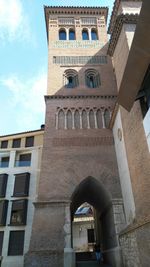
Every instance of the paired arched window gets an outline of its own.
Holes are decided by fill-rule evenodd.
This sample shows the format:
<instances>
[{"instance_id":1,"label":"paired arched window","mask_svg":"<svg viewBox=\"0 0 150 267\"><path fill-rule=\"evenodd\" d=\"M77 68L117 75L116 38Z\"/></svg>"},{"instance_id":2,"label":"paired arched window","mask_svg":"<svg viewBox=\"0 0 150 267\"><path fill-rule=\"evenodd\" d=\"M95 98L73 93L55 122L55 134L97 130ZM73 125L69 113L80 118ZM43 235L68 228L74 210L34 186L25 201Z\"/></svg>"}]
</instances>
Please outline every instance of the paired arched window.
<instances>
[{"instance_id":1,"label":"paired arched window","mask_svg":"<svg viewBox=\"0 0 150 267\"><path fill-rule=\"evenodd\" d=\"M75 31L72 29L70 29L69 32L69 40L75 40Z\"/></svg>"},{"instance_id":2,"label":"paired arched window","mask_svg":"<svg viewBox=\"0 0 150 267\"><path fill-rule=\"evenodd\" d=\"M89 36L88 31L87 29L83 29L82 32L82 40L89 40Z\"/></svg>"},{"instance_id":3,"label":"paired arched window","mask_svg":"<svg viewBox=\"0 0 150 267\"><path fill-rule=\"evenodd\" d=\"M87 71L86 69L85 76L85 84L88 86L86 87L92 88L96 88L100 86L100 76L97 70L92 69L88 69Z\"/></svg>"},{"instance_id":4,"label":"paired arched window","mask_svg":"<svg viewBox=\"0 0 150 267\"><path fill-rule=\"evenodd\" d=\"M67 38L67 37L65 29L60 29L59 32L59 40L66 40Z\"/></svg>"},{"instance_id":5,"label":"paired arched window","mask_svg":"<svg viewBox=\"0 0 150 267\"><path fill-rule=\"evenodd\" d=\"M64 81L65 79L64 83L67 88L72 88L77 87L79 83L78 80L78 75L77 71L76 71L72 69L68 69L70 70L66 70L64 74Z\"/></svg>"},{"instance_id":6,"label":"paired arched window","mask_svg":"<svg viewBox=\"0 0 150 267\"><path fill-rule=\"evenodd\" d=\"M95 29L91 29L91 40L98 40L97 30Z\"/></svg>"}]
</instances>

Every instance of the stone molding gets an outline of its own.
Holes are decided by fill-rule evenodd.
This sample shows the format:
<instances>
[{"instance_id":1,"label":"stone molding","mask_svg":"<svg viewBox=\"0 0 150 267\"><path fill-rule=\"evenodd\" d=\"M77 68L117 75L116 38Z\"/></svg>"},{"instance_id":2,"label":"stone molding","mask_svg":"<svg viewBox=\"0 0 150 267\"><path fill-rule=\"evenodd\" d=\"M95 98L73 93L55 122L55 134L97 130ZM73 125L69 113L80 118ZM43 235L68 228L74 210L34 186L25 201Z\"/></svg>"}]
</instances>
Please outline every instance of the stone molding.
<instances>
[{"instance_id":1,"label":"stone molding","mask_svg":"<svg viewBox=\"0 0 150 267\"><path fill-rule=\"evenodd\" d=\"M56 205L56 207L59 203L59 206L63 205L61 206L68 205L66 206L70 205L71 201L66 199L62 199L62 200L57 199L55 200L42 201L38 201L34 202L33 203L36 208L40 208L45 206L49 206Z\"/></svg>"},{"instance_id":2,"label":"stone molding","mask_svg":"<svg viewBox=\"0 0 150 267\"><path fill-rule=\"evenodd\" d=\"M126 227L127 228L123 230L119 235L120 237L127 234L131 232L133 232L139 228L140 228L147 224L150 224L150 215L148 216L143 218L138 220L139 221L136 221Z\"/></svg>"},{"instance_id":3,"label":"stone molding","mask_svg":"<svg viewBox=\"0 0 150 267\"><path fill-rule=\"evenodd\" d=\"M113 56L114 51L120 35L122 28L123 24L137 24L137 23L139 16L138 14L126 14L124 15L122 14L118 16L115 23L112 34L110 40L107 53L109 54L107 55Z\"/></svg>"},{"instance_id":4,"label":"stone molding","mask_svg":"<svg viewBox=\"0 0 150 267\"><path fill-rule=\"evenodd\" d=\"M49 100L58 99L115 99L118 97L115 95L100 95L102 96L96 95L45 95L44 98L45 96L45 101Z\"/></svg>"},{"instance_id":5,"label":"stone molding","mask_svg":"<svg viewBox=\"0 0 150 267\"><path fill-rule=\"evenodd\" d=\"M104 136L100 137L94 137L96 138L88 137L84 137L76 138L78 137L68 138L53 138L52 144L56 147L72 147L76 146L85 147L92 147L104 145L113 145L114 143L113 137L109 136Z\"/></svg>"}]
</instances>

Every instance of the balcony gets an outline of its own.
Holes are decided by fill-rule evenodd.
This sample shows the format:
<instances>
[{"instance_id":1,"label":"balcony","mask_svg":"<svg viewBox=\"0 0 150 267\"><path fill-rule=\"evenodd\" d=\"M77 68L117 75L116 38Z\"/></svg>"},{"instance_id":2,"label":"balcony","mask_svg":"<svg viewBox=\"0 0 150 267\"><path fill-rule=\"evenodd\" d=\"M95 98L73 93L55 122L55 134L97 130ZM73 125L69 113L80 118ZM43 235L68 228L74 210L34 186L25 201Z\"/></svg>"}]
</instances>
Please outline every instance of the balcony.
<instances>
[{"instance_id":1,"label":"balcony","mask_svg":"<svg viewBox=\"0 0 150 267\"><path fill-rule=\"evenodd\" d=\"M0 162L0 168L7 168L9 165L9 161L4 161L6 162Z\"/></svg>"},{"instance_id":2,"label":"balcony","mask_svg":"<svg viewBox=\"0 0 150 267\"><path fill-rule=\"evenodd\" d=\"M31 161L30 160L26 161L24 161L16 160L15 163L15 167L26 167L31 166Z\"/></svg>"}]
</instances>

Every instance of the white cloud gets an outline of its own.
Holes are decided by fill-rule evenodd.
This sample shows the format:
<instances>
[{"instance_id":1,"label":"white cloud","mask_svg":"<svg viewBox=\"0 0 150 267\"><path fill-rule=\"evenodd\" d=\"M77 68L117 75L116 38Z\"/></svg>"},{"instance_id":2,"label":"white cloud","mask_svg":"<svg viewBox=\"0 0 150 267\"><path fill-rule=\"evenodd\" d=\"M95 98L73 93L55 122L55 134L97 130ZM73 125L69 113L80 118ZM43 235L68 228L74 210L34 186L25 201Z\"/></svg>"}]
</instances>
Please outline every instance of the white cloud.
<instances>
[{"instance_id":1,"label":"white cloud","mask_svg":"<svg viewBox=\"0 0 150 267\"><path fill-rule=\"evenodd\" d=\"M40 125L37 126L37 121L39 125L39 117L41 118L40 119L44 119L45 111L45 106L44 95L46 94L46 90L47 78L46 73L42 72L41 71L38 75L27 81L20 80L16 75L11 75L10 77L4 78L0 80L0 83L3 88L9 92L9 108L8 112L15 112L15 117L14 122L16 125L16 131L19 131L28 130L40 127ZM40 121L41 124L44 121Z\"/></svg>"},{"instance_id":2,"label":"white cloud","mask_svg":"<svg viewBox=\"0 0 150 267\"><path fill-rule=\"evenodd\" d=\"M0 0L0 39L3 40L6 38L8 39L6 40L12 41L15 39L26 40L30 38L30 30L28 20L28 18L23 9L23 6L20 0Z\"/></svg>"}]
</instances>

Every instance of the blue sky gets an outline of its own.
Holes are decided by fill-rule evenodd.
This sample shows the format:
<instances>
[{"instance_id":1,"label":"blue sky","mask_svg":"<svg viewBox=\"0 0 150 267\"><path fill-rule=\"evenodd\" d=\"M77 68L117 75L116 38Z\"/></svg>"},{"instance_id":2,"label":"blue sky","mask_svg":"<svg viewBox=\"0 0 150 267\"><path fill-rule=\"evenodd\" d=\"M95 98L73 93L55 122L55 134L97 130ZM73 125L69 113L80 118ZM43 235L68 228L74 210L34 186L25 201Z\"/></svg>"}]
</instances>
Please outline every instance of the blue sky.
<instances>
[{"instance_id":1,"label":"blue sky","mask_svg":"<svg viewBox=\"0 0 150 267\"><path fill-rule=\"evenodd\" d=\"M65 0L4 0L0 0L0 105L1 109L0 124L0 135L2 135L24 131L32 130L40 128L40 125L44 123L45 111L44 94L46 94L47 70L47 43L43 5L83 6L109 6L109 13L111 13L112 7L114 0L71 0L73 1Z\"/></svg>"}]
</instances>

